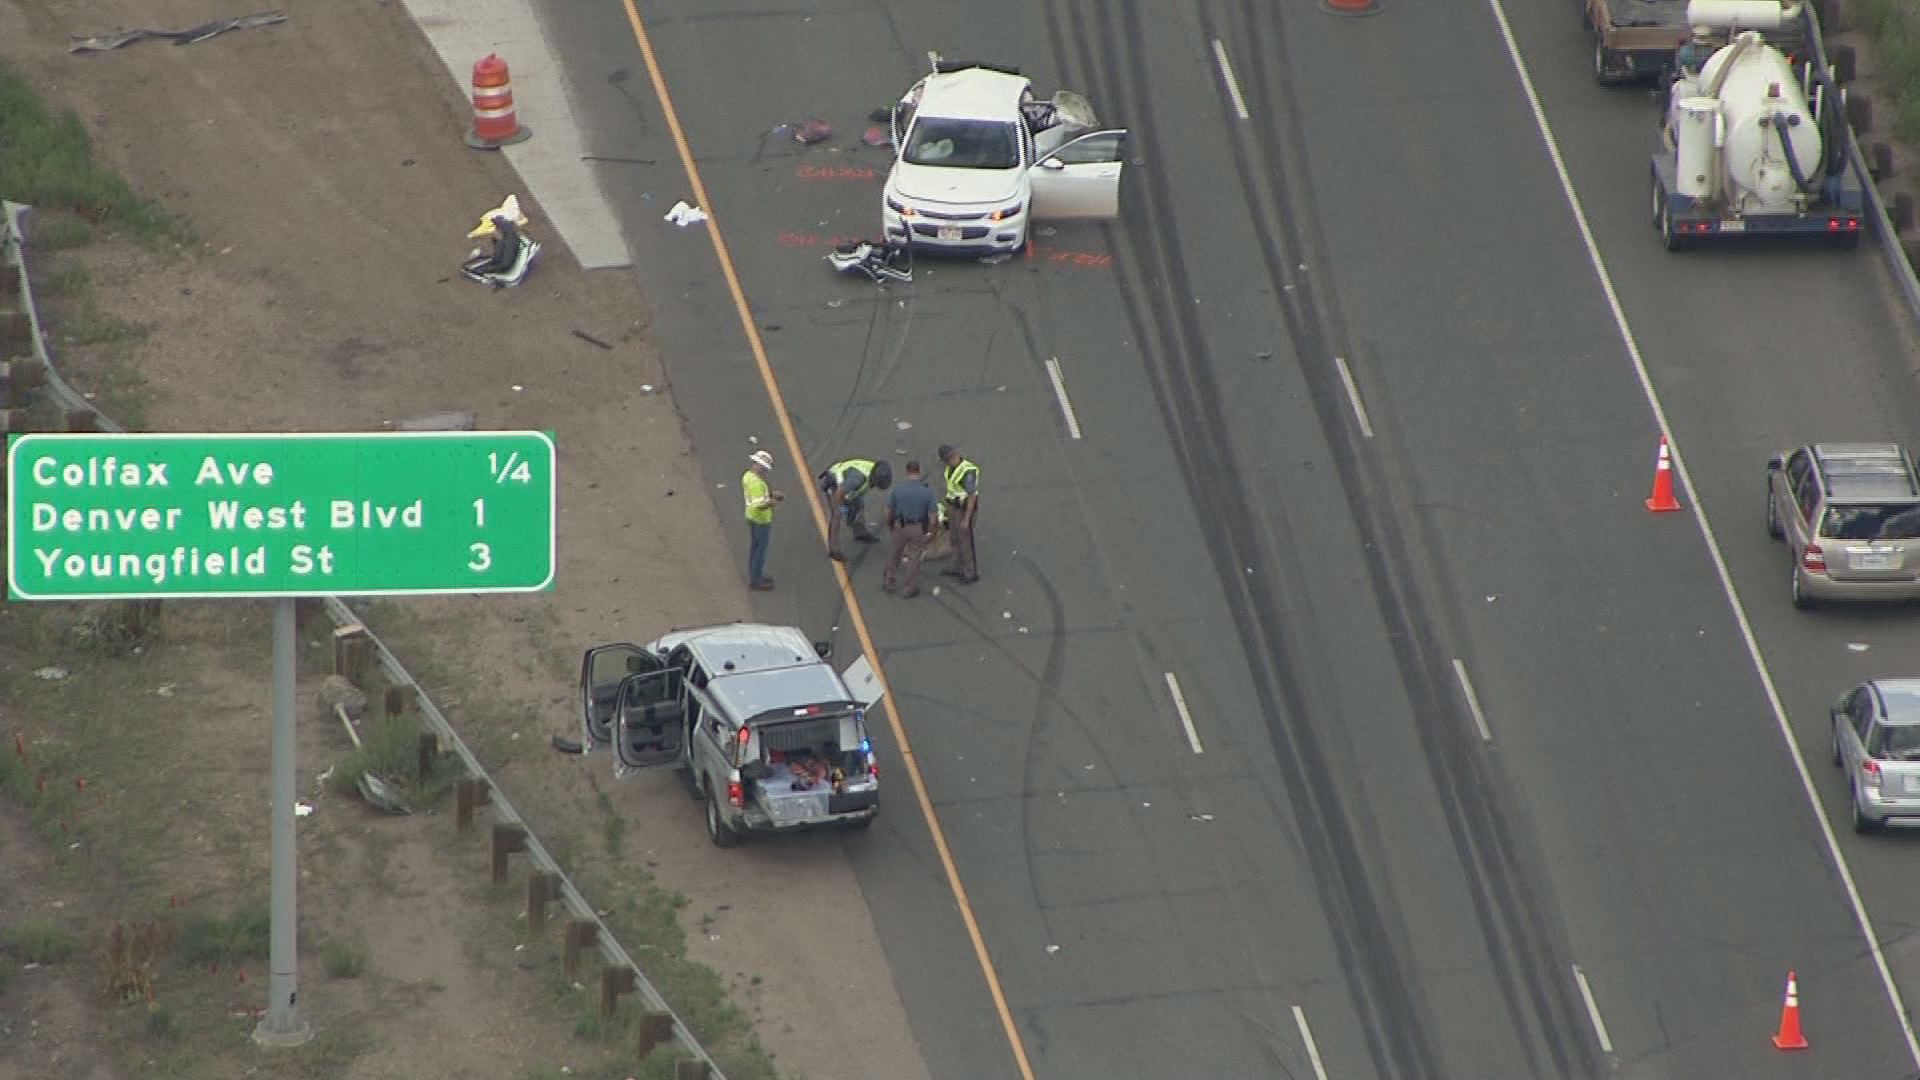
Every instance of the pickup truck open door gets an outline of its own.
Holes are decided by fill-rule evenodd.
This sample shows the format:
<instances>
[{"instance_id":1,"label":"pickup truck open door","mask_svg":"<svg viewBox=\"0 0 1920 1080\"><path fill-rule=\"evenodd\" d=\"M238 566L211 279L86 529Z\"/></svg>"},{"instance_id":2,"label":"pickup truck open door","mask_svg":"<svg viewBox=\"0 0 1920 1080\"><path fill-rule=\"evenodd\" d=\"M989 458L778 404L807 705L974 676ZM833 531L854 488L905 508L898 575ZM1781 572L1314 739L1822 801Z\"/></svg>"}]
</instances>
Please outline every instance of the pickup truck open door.
<instances>
[{"instance_id":1,"label":"pickup truck open door","mask_svg":"<svg viewBox=\"0 0 1920 1080\"><path fill-rule=\"evenodd\" d=\"M613 728L620 685L630 675L661 670L665 662L643 649L629 643L611 643L589 648L583 656L580 693L583 727L582 754L607 749L613 742Z\"/></svg>"},{"instance_id":2,"label":"pickup truck open door","mask_svg":"<svg viewBox=\"0 0 1920 1080\"><path fill-rule=\"evenodd\" d=\"M615 776L623 779L643 769L685 765L689 741L686 720L683 671L675 666L628 675L620 684L615 710L616 736L614 744L616 759Z\"/></svg>"},{"instance_id":3,"label":"pickup truck open door","mask_svg":"<svg viewBox=\"0 0 1920 1080\"><path fill-rule=\"evenodd\" d=\"M1039 148L1040 159L1029 172L1032 197L1032 215L1035 220L1112 219L1119 215L1119 192L1127 140L1126 129L1106 129L1076 135L1052 149Z\"/></svg>"},{"instance_id":4,"label":"pickup truck open door","mask_svg":"<svg viewBox=\"0 0 1920 1080\"><path fill-rule=\"evenodd\" d=\"M865 655L861 655L842 673L841 680L862 710L870 709L884 697L885 691L872 665Z\"/></svg>"}]
</instances>

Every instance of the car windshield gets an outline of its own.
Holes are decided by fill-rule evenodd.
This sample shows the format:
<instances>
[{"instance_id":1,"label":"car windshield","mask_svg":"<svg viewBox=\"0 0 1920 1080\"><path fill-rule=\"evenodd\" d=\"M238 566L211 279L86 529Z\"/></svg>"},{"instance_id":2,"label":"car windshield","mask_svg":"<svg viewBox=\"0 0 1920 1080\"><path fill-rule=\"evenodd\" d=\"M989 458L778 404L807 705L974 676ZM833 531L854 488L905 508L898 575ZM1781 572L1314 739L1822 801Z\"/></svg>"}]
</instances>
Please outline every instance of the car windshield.
<instances>
[{"instance_id":1,"label":"car windshield","mask_svg":"<svg viewBox=\"0 0 1920 1080\"><path fill-rule=\"evenodd\" d=\"M1920 538L1920 504L1865 504L1833 506L1829 507L1821 532L1824 537L1839 540L1900 540Z\"/></svg>"},{"instance_id":2,"label":"car windshield","mask_svg":"<svg viewBox=\"0 0 1920 1080\"><path fill-rule=\"evenodd\" d=\"M989 169L1009 169L1019 166L1019 155L1016 128L1012 123L983 120L954 119L922 116L913 127L902 158L909 164L934 166Z\"/></svg>"}]
</instances>

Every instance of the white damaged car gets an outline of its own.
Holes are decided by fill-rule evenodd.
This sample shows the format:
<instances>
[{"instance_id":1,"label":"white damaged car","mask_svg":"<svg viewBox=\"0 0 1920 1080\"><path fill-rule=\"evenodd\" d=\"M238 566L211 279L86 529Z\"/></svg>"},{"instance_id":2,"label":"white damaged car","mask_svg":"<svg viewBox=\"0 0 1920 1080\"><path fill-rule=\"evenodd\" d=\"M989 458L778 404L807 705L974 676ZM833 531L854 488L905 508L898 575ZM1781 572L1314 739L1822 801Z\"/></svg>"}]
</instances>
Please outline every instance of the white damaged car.
<instances>
[{"instance_id":1,"label":"white damaged car","mask_svg":"<svg viewBox=\"0 0 1920 1080\"><path fill-rule=\"evenodd\" d=\"M1030 81L1013 68L934 58L934 72L916 83L892 109L891 136L896 157L883 190L883 225L886 241L926 250L970 254L1012 253L1026 244L1033 221L1117 218L1127 131L1101 128L1086 97L1062 90L1048 100L1036 99Z\"/></svg>"}]
</instances>

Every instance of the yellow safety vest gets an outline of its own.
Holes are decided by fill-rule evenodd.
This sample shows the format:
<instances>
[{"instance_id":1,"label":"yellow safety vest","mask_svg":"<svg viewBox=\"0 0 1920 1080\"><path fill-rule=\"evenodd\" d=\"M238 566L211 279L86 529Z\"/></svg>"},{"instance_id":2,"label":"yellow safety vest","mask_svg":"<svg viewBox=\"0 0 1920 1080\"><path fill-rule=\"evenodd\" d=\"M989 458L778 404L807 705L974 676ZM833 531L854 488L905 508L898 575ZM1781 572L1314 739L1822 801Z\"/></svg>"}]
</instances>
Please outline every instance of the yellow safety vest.
<instances>
[{"instance_id":1,"label":"yellow safety vest","mask_svg":"<svg viewBox=\"0 0 1920 1080\"><path fill-rule=\"evenodd\" d=\"M970 495L963 482L970 476L976 477L976 490L978 486L977 479L979 468L975 463L963 458L958 464L946 469L944 473L946 488L945 499L951 503L963 503Z\"/></svg>"},{"instance_id":2,"label":"yellow safety vest","mask_svg":"<svg viewBox=\"0 0 1920 1080\"><path fill-rule=\"evenodd\" d=\"M867 493L871 486L875 462L867 459L848 459L830 466L828 471L837 485L843 485L845 474L849 469L855 469L861 472L864 479L858 489L851 491L844 490L844 485L839 493L842 498L857 498Z\"/></svg>"},{"instance_id":3,"label":"yellow safety vest","mask_svg":"<svg viewBox=\"0 0 1920 1080\"><path fill-rule=\"evenodd\" d=\"M767 481L754 470L750 469L743 474L741 483L745 504L745 517L748 522L754 524L771 524L773 520L773 508L770 491Z\"/></svg>"}]
</instances>

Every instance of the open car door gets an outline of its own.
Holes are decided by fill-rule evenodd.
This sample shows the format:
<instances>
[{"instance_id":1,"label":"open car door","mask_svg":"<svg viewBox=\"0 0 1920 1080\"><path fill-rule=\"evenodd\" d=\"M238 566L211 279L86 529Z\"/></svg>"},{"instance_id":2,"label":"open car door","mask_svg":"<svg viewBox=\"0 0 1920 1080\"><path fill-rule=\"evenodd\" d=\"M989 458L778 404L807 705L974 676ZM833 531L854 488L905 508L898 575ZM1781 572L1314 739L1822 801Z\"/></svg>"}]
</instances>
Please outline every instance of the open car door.
<instances>
[{"instance_id":1,"label":"open car door","mask_svg":"<svg viewBox=\"0 0 1920 1080\"><path fill-rule=\"evenodd\" d=\"M890 117L890 140L893 151L897 158L903 146L905 134L912 121L918 105L925 82L924 78L914 84L892 107Z\"/></svg>"},{"instance_id":2,"label":"open car door","mask_svg":"<svg viewBox=\"0 0 1920 1080\"><path fill-rule=\"evenodd\" d=\"M867 656L862 655L842 673L841 680L862 710L870 709L884 697L885 691Z\"/></svg>"},{"instance_id":3,"label":"open car door","mask_svg":"<svg viewBox=\"0 0 1920 1080\"><path fill-rule=\"evenodd\" d=\"M1049 152L1030 170L1033 218L1051 220L1117 218L1119 211L1119 190L1127 138L1125 129L1111 129L1082 133Z\"/></svg>"},{"instance_id":4,"label":"open car door","mask_svg":"<svg viewBox=\"0 0 1920 1080\"><path fill-rule=\"evenodd\" d=\"M664 666L663 661L641 648L629 643L615 643L596 646L587 650L583 656L580 693L583 725L582 753L590 753L607 748L613 741L614 714L622 682L630 675L658 671Z\"/></svg>"},{"instance_id":5,"label":"open car door","mask_svg":"<svg viewBox=\"0 0 1920 1080\"><path fill-rule=\"evenodd\" d=\"M620 684L616 708L617 737L614 744L616 753L616 776L625 778L637 770L682 764L687 742L683 686L684 674L679 668L665 668L626 677Z\"/></svg>"}]
</instances>

